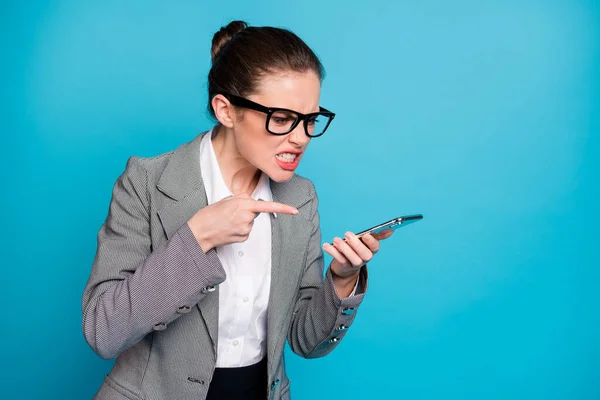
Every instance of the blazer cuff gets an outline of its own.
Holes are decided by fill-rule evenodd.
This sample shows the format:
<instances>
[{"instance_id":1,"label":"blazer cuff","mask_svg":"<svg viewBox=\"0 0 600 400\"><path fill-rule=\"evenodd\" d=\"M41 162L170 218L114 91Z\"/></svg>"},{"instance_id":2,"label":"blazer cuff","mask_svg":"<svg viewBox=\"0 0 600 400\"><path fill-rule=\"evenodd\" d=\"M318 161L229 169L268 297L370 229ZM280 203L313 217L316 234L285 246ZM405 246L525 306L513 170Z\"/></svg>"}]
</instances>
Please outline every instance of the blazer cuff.
<instances>
[{"instance_id":1,"label":"blazer cuff","mask_svg":"<svg viewBox=\"0 0 600 400\"><path fill-rule=\"evenodd\" d=\"M364 267L363 265L364 271L364 275L362 269L361 270L361 274L360 272L355 286L350 296L353 296L366 293L367 276L368 274L366 268L366 263Z\"/></svg>"},{"instance_id":2,"label":"blazer cuff","mask_svg":"<svg viewBox=\"0 0 600 400\"><path fill-rule=\"evenodd\" d=\"M331 287L332 296L334 297L333 301L336 307L348 307L357 306L361 303L368 288L368 269L366 264L360 269L358 280L355 286L353 294L346 298L340 298L337 293L333 280L332 272L328 268L326 275L326 284Z\"/></svg>"},{"instance_id":3,"label":"blazer cuff","mask_svg":"<svg viewBox=\"0 0 600 400\"><path fill-rule=\"evenodd\" d=\"M187 223L184 223L177 233L183 243L185 248L189 253L195 264L198 268L202 276L209 278L208 284L213 286L222 283L226 278L226 273L218 256L215 248L212 249L205 253L200 246Z\"/></svg>"}]
</instances>

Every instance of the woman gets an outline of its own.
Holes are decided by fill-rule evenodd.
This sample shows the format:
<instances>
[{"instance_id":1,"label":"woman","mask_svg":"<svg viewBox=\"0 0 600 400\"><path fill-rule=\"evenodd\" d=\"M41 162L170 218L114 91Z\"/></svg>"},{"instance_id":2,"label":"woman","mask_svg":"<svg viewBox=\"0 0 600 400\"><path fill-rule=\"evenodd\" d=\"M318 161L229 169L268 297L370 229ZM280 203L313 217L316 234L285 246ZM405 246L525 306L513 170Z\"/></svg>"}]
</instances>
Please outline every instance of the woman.
<instances>
[{"instance_id":1,"label":"woman","mask_svg":"<svg viewBox=\"0 0 600 400\"><path fill-rule=\"evenodd\" d=\"M102 399L289 399L290 382L286 376L283 351L286 337L293 351L306 358L322 357L335 349L352 323L367 287L366 263L377 252L381 238L368 235L360 240L350 232L322 248L334 258L323 280L323 263L316 195L311 181L293 174L312 137L323 135L335 115L319 106L322 65L310 48L291 31L268 27L249 27L244 22L234 21L214 35L212 49L213 64L209 76L209 111L219 122L212 130L173 151L151 158L131 157L115 185L107 219L99 231L97 253L83 297L83 329L87 342L103 359L118 358L95 398Z\"/></svg>"}]
</instances>

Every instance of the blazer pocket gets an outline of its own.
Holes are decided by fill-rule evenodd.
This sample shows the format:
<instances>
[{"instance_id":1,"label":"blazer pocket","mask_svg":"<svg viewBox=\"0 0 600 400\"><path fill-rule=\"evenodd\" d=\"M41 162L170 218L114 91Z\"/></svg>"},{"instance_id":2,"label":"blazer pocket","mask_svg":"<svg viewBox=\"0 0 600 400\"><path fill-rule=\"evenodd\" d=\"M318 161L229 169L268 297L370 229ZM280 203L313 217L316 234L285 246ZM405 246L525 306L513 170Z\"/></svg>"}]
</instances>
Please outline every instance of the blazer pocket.
<instances>
[{"instance_id":1,"label":"blazer pocket","mask_svg":"<svg viewBox=\"0 0 600 400\"><path fill-rule=\"evenodd\" d=\"M98 400L144 400L140 397L134 393L117 382L107 374L105 377L104 382L100 390L94 398Z\"/></svg>"}]
</instances>

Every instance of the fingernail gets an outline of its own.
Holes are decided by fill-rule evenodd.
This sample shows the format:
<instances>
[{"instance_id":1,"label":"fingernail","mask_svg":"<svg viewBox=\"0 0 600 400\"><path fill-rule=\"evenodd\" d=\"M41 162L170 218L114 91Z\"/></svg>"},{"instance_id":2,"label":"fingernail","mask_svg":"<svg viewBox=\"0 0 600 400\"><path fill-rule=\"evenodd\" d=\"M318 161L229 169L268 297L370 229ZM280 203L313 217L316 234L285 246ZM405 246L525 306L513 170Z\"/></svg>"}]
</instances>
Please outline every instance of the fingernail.
<instances>
[{"instance_id":1,"label":"fingernail","mask_svg":"<svg viewBox=\"0 0 600 400\"><path fill-rule=\"evenodd\" d=\"M346 232L345 235L345 237L349 240L354 238L354 234L350 232Z\"/></svg>"},{"instance_id":2,"label":"fingernail","mask_svg":"<svg viewBox=\"0 0 600 400\"><path fill-rule=\"evenodd\" d=\"M294 214L297 215L299 214L299 211L296 209L294 209Z\"/></svg>"}]
</instances>

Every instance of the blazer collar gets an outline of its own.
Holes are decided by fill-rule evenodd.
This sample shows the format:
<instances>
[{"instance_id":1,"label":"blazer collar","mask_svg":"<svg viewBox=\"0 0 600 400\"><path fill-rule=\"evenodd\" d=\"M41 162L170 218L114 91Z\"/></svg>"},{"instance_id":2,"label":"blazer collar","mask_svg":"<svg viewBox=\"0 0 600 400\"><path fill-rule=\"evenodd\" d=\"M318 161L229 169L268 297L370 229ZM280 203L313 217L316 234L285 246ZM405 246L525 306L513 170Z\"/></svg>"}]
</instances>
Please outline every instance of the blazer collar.
<instances>
[{"instance_id":1,"label":"blazer collar","mask_svg":"<svg viewBox=\"0 0 600 400\"><path fill-rule=\"evenodd\" d=\"M200 134L190 142L186 143L175 150L171 154L168 162L159 179L157 185L157 189L174 200L178 201L195 191L204 190L204 185L202 179L199 160L200 148L200 143L204 135L211 131L207 131Z\"/></svg>"}]
</instances>

